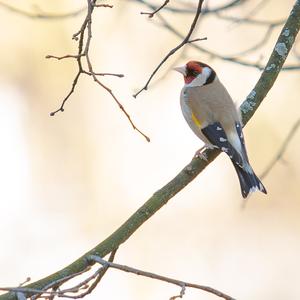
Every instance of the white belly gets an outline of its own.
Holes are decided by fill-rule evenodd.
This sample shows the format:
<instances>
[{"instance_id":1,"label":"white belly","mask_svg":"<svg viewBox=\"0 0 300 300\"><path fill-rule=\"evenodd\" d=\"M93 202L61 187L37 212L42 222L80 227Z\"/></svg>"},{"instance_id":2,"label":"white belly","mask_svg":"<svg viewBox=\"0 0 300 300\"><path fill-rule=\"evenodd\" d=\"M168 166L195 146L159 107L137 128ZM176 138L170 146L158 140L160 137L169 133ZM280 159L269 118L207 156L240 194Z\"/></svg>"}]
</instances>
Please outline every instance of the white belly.
<instances>
[{"instance_id":1,"label":"white belly","mask_svg":"<svg viewBox=\"0 0 300 300\"><path fill-rule=\"evenodd\" d=\"M185 92L185 88L183 88L181 92L180 101L181 109L184 117L189 126L198 138L200 138L206 145L210 145L210 143L207 139L203 134L200 127L195 124L192 117L192 112L188 103L189 100Z\"/></svg>"}]
</instances>

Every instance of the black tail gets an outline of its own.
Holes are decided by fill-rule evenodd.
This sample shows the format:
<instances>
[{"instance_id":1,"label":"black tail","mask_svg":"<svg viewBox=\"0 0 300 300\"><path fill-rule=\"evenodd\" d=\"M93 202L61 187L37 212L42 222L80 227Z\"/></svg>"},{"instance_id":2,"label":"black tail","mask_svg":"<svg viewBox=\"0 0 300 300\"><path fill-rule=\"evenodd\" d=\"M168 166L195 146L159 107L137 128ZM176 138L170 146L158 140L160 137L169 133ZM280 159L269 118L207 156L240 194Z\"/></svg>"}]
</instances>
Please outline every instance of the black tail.
<instances>
[{"instance_id":1,"label":"black tail","mask_svg":"<svg viewBox=\"0 0 300 300\"><path fill-rule=\"evenodd\" d=\"M243 198L246 198L249 194L250 193L255 191L258 190L266 194L267 194L267 192L264 186L260 180L255 174L253 170L249 164L247 167L247 171L243 168L237 165L233 162L233 164L237 173L239 180L242 194Z\"/></svg>"},{"instance_id":2,"label":"black tail","mask_svg":"<svg viewBox=\"0 0 300 300\"><path fill-rule=\"evenodd\" d=\"M242 131L242 126L238 121L235 124L236 133L233 138L231 137L235 143L234 144L240 144L237 150L229 140L220 122L216 122L209 125L201 129L201 130L205 137L215 146L228 155L232 162L236 170L240 183L242 195L245 199L251 192L258 190L266 194L267 192L265 188L261 182L255 174L249 163Z\"/></svg>"}]
</instances>

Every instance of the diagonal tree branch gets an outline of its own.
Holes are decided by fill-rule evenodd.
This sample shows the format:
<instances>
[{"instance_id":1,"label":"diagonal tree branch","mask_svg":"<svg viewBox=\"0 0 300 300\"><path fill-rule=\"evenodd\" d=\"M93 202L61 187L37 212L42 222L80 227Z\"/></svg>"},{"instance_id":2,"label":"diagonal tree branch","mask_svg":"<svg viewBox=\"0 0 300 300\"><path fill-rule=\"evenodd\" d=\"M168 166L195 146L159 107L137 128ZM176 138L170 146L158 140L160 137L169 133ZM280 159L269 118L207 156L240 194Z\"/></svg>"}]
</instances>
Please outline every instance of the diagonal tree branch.
<instances>
[{"instance_id":1,"label":"diagonal tree branch","mask_svg":"<svg viewBox=\"0 0 300 300\"><path fill-rule=\"evenodd\" d=\"M281 146L275 156L269 164L264 171L260 176L261 180L262 179L268 175L275 165L283 156L290 142L291 142L300 126L300 117L292 127L288 134L284 140Z\"/></svg>"},{"instance_id":2,"label":"diagonal tree branch","mask_svg":"<svg viewBox=\"0 0 300 300\"><path fill-rule=\"evenodd\" d=\"M186 186L214 160L221 153L217 150L205 150L208 159L207 161L197 158L193 158L191 162L173 179L158 191L143 205L122 225L118 229L102 242L71 264L59 271L42 279L25 286L27 288L38 289L42 289L51 282L61 279L86 269L92 263L87 259L92 255L103 257L110 253L129 238L139 227L151 217L172 198ZM300 0L297 0L278 38L268 62L257 83L241 106L241 109L244 125L249 121L275 82L288 55L291 49L300 27ZM0 300L17 300L17 295L13 291L0 296ZM27 293L28 298L33 293Z\"/></svg>"},{"instance_id":3,"label":"diagonal tree branch","mask_svg":"<svg viewBox=\"0 0 300 300\"><path fill-rule=\"evenodd\" d=\"M61 288L63 284L72 279L82 274L91 269L90 267L78 273L70 274L70 275L53 282L49 283L49 285L45 286L42 290L38 289L27 288L22 286L23 284L18 287L0 287L0 291L9 291L17 293L18 300L20 300L20 295L22 299L26 299L25 294L31 293L35 294L29 298L31 298L31 300L35 300L41 298L46 298L50 300L54 299L56 296L61 297L67 298L76 299L82 298L89 294L94 290L105 274L110 266L108 265L113 262L117 249L114 249L111 253L109 258L105 265L104 265L91 275L84 280L80 282L74 286L69 288ZM85 292L78 293L83 290ZM27 279L24 283L25 283L29 280Z\"/></svg>"},{"instance_id":4,"label":"diagonal tree branch","mask_svg":"<svg viewBox=\"0 0 300 300\"><path fill-rule=\"evenodd\" d=\"M197 44L190 44L190 46L208 55L213 58L218 58L218 59L238 64L243 66L255 68L262 70L264 69L264 65L259 63L250 62L236 57L234 56L225 56L211 50L209 50ZM167 22L165 18L160 15L156 15L162 22L161 26L165 28L181 39L185 37L170 24ZM300 65L298 64L291 64L286 66L285 66L280 70L285 71L299 70L300 69ZM269 26L273 27L275 26L271 25Z\"/></svg>"},{"instance_id":5,"label":"diagonal tree branch","mask_svg":"<svg viewBox=\"0 0 300 300\"><path fill-rule=\"evenodd\" d=\"M144 15L148 15L149 18L151 18L157 13L161 10L168 4L170 0L165 0L165 2L159 7L152 12L140 12L140 14Z\"/></svg>"},{"instance_id":6,"label":"diagonal tree branch","mask_svg":"<svg viewBox=\"0 0 300 300\"><path fill-rule=\"evenodd\" d=\"M125 272L132 273L137 275L146 277L166 282L172 284L176 285L184 289L187 287L189 287L205 291L209 293L213 294L226 300L235 300L235 299L228 295L215 289L208 286L205 286L187 282L168 277L145 271L128 266L115 263L107 261L98 256L92 255L89 258L95 262L100 263L103 267L107 267L117 269ZM173 299L180 297L181 296L174 296Z\"/></svg>"},{"instance_id":7,"label":"diagonal tree branch","mask_svg":"<svg viewBox=\"0 0 300 300\"><path fill-rule=\"evenodd\" d=\"M68 93L62 101L60 107L54 111L50 113L50 116L53 116L59 112L64 112L64 108L66 103L74 92L80 78L82 74L87 75L92 77L94 81L106 91L112 98L118 106L122 113L124 114L134 130L138 131L149 143L151 139L141 131L135 124L132 120L129 114L121 103L116 96L112 89L107 86L100 81L97 76L102 76L106 75L120 77L120 78L124 76L123 74L103 73L98 73L94 72L90 56L90 48L92 37L92 15L95 8L104 7L112 8L112 5L104 4L96 4L96 0L87 0L87 13L79 31L73 34L73 39L78 41L78 51L76 55L69 55L59 56L47 55L46 58L49 59L51 58L59 60L70 58L76 59L78 69L77 73L74 78L70 91ZM86 63L87 69L84 68L84 62Z\"/></svg>"},{"instance_id":8,"label":"diagonal tree branch","mask_svg":"<svg viewBox=\"0 0 300 300\"><path fill-rule=\"evenodd\" d=\"M197 10L192 23L189 30L187 34L183 39L181 43L171 50L163 59L158 65L152 73L144 86L136 93L132 96L135 98L144 90L147 90L149 84L154 76L160 68L170 56L171 56L177 51L185 45L196 41L201 40L201 39L190 40L190 38L195 28L201 12L202 5L204 0L198 0L198 5Z\"/></svg>"}]
</instances>

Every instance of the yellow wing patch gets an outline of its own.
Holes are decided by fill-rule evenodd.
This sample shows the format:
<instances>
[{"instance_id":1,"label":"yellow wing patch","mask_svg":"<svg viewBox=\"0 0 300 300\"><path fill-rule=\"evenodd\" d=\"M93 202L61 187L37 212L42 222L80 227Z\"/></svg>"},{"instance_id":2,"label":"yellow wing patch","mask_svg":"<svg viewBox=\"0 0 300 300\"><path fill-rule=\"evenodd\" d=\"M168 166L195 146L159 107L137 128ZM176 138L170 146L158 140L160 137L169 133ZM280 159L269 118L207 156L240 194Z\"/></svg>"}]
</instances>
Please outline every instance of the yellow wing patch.
<instances>
[{"instance_id":1,"label":"yellow wing patch","mask_svg":"<svg viewBox=\"0 0 300 300\"><path fill-rule=\"evenodd\" d=\"M196 114L192 113L192 120L197 127L201 127L201 123L203 123L194 115Z\"/></svg>"}]
</instances>

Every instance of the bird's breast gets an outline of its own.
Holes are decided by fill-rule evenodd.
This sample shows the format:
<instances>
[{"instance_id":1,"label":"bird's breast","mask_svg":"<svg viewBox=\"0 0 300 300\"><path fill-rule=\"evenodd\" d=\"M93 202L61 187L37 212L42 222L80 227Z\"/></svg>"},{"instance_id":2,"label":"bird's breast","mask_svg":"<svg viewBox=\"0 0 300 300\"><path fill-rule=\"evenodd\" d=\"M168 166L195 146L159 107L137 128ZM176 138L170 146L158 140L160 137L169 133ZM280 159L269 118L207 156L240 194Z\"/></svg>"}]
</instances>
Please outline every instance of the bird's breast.
<instances>
[{"instance_id":1,"label":"bird's breast","mask_svg":"<svg viewBox=\"0 0 300 300\"><path fill-rule=\"evenodd\" d=\"M181 108L185 119L190 126L191 128L192 126L193 130L200 130L203 124L203 122L196 113L197 112L194 112L192 108L193 106L191 102L192 100L189 96L188 90L184 88L182 91L181 96Z\"/></svg>"}]
</instances>

